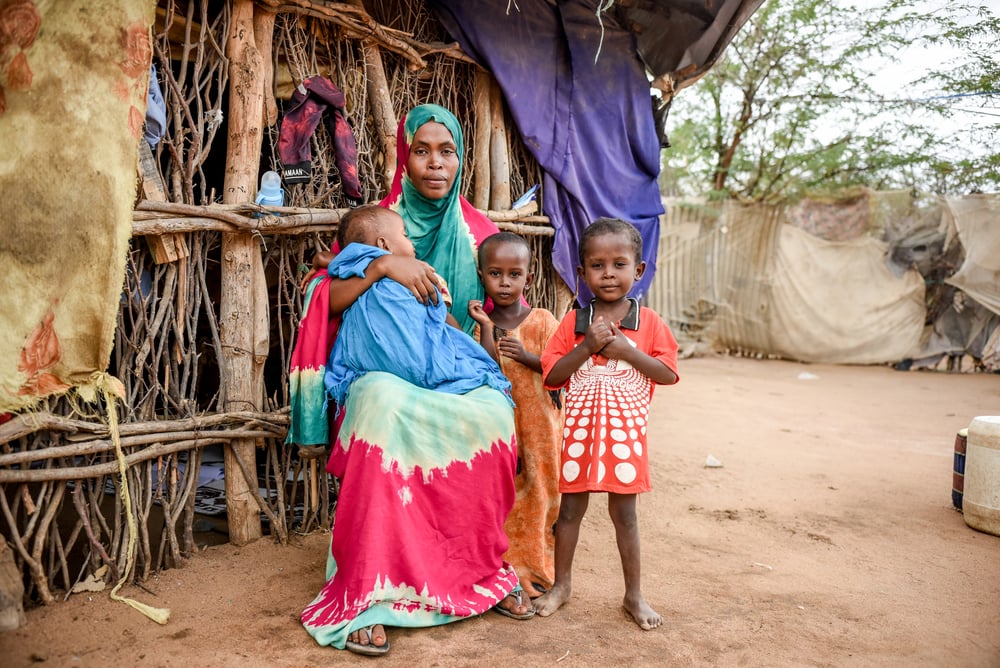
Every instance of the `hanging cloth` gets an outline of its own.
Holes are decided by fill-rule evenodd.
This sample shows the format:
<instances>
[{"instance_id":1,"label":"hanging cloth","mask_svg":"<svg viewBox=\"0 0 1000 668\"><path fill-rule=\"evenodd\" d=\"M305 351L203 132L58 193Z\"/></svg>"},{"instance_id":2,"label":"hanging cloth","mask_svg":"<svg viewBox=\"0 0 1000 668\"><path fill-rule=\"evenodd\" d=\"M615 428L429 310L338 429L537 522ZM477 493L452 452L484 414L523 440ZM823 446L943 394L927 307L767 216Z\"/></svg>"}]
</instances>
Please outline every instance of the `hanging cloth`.
<instances>
[{"instance_id":1,"label":"hanging cloth","mask_svg":"<svg viewBox=\"0 0 1000 668\"><path fill-rule=\"evenodd\" d=\"M327 77L318 76L305 79L293 92L290 106L285 113L279 131L278 150L285 184L307 183L311 176L311 153L310 140L328 108L332 109L326 117L327 128L333 142L335 151L335 164L340 174L343 191L349 197L355 200L361 200L362 196L357 169L357 148L352 129L344 113L345 96Z\"/></svg>"}]
</instances>

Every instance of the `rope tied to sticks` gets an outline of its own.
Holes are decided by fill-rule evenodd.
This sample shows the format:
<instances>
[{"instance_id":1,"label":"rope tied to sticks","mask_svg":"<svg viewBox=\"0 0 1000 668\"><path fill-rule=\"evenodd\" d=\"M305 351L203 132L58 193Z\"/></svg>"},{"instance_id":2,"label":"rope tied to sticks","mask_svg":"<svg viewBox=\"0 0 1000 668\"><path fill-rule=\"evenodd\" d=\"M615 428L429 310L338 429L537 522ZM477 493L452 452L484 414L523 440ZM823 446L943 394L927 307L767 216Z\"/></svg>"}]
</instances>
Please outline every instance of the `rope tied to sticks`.
<instances>
[{"instance_id":1,"label":"rope tied to sticks","mask_svg":"<svg viewBox=\"0 0 1000 668\"><path fill-rule=\"evenodd\" d=\"M159 624L166 624L169 618L170 610L166 608L157 608L117 594L133 572L136 553L136 543L137 525L133 512L127 477L125 456L121 446L116 400L125 396L124 388L121 382L113 376L104 372L97 372L92 377L93 383L99 390L106 404L109 430L114 447L119 469L120 481L119 489L126 515L128 530L128 540L126 562L121 572L121 578L109 594L112 600L124 602Z\"/></svg>"}]
</instances>

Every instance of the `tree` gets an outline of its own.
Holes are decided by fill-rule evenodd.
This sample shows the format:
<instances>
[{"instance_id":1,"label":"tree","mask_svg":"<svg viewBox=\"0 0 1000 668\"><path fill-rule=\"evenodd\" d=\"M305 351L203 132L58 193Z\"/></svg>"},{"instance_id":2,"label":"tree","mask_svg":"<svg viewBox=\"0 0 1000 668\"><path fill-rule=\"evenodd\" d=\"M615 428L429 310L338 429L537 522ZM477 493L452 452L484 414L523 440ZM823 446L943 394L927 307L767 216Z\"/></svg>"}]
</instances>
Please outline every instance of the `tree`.
<instances>
[{"instance_id":1,"label":"tree","mask_svg":"<svg viewBox=\"0 0 1000 668\"><path fill-rule=\"evenodd\" d=\"M993 104L999 99L995 54L1000 52L1000 25L988 9L957 3L923 9L906 0L894 0L863 11L843 0L771 0L763 5L736 37L718 64L699 82L678 94L671 104L670 147L664 152L663 188L672 194L704 194L760 200L771 200L862 185L878 189L908 187L949 193L996 189L1000 184L1000 157L995 148L1000 126L984 114L970 122L956 101ZM869 71L873 63L889 63L915 44L977 44L966 52L961 66L946 64L911 85L904 97L886 97L875 86L878 72ZM942 133L941 127L954 127L954 133Z\"/></svg>"}]
</instances>

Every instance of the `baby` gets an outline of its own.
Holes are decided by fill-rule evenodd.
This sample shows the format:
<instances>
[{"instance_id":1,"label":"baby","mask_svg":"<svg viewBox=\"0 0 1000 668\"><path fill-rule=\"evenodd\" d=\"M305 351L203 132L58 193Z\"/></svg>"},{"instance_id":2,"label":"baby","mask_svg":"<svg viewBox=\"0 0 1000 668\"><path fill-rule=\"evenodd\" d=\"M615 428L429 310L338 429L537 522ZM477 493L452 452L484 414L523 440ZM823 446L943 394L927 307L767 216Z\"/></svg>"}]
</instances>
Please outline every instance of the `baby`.
<instances>
[{"instance_id":1,"label":"baby","mask_svg":"<svg viewBox=\"0 0 1000 668\"><path fill-rule=\"evenodd\" d=\"M423 304L415 298L410 290L391 278L383 278L374 282L342 315L343 319L325 375L326 387L332 398L341 404L351 382L369 371L387 371L419 387L460 394L486 383L510 396L510 385L493 359L470 337L458 328L458 324L448 310L447 288L442 278L437 281L441 298L437 303ZM374 204L351 210L344 218L338 231L338 244L341 248L327 269L330 276L342 279L364 276L368 265L377 258L388 253L415 257L414 246L406 235L403 219L394 211Z\"/></svg>"}]
</instances>

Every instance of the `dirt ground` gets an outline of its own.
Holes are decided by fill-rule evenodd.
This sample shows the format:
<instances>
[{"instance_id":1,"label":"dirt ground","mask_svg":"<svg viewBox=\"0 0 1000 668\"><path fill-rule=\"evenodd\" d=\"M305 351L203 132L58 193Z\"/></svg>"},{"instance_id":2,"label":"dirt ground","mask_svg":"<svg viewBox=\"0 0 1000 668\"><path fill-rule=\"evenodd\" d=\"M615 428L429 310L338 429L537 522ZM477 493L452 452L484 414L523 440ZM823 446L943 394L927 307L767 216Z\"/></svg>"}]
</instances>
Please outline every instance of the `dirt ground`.
<instances>
[{"instance_id":1,"label":"dirt ground","mask_svg":"<svg viewBox=\"0 0 1000 668\"><path fill-rule=\"evenodd\" d=\"M5 666L324 666L363 662L432 666L932 666L997 668L1000 664L1000 538L970 529L950 502L955 434L977 415L1000 415L1000 375L894 371L890 368L813 365L723 357L704 357L681 361L681 383L657 392L652 410L650 450L654 491L639 498L646 597L666 618L663 627L644 633L628 620L620 606L623 583L612 531L603 500L596 498L585 521L575 566L575 598L554 616L518 622L493 613L444 627L411 630L389 629L392 651L386 659L368 659L316 645L299 624L300 611L321 588L328 534L300 535L286 548L264 540L246 547L224 545L206 548L181 569L169 570L125 595L172 610L169 622L162 627L104 593L74 595L67 602L28 611L28 625L0 636L0 662ZM710 454L723 464L715 469L704 465Z\"/></svg>"}]
</instances>

